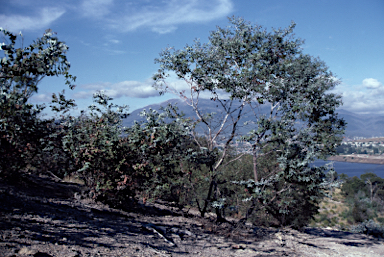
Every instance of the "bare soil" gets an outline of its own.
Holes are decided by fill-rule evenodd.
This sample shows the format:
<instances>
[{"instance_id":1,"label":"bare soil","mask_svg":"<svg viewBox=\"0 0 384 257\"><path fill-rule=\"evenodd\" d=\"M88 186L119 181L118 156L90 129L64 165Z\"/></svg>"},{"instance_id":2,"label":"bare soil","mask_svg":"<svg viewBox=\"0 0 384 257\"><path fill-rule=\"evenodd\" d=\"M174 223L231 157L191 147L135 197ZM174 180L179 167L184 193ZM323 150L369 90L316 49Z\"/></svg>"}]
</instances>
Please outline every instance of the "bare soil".
<instances>
[{"instance_id":1,"label":"bare soil","mask_svg":"<svg viewBox=\"0 0 384 257\"><path fill-rule=\"evenodd\" d=\"M172 207L160 204L150 204L127 207L123 210L110 208L106 205L81 197L86 191L81 185L56 181L47 177L29 176L13 186L0 180L0 256L67 256L71 257L90 256L384 256L384 240L364 235L319 228L307 228L300 232L295 230L256 227L251 225L239 226L228 223L216 224L213 218L201 218L196 215L184 215Z\"/></svg>"}]
</instances>

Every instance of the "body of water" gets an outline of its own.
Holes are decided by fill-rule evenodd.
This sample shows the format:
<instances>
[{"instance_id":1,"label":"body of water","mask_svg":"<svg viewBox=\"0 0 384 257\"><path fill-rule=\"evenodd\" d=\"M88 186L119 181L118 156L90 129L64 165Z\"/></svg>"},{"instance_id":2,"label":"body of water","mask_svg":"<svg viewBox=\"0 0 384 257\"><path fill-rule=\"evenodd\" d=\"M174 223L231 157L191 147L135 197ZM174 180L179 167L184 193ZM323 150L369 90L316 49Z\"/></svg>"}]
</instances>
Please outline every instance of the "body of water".
<instances>
[{"instance_id":1,"label":"body of water","mask_svg":"<svg viewBox=\"0 0 384 257\"><path fill-rule=\"evenodd\" d=\"M363 174L367 172L371 172L382 178L384 178L384 165L374 164L359 163L343 162L337 162L335 161L333 165L335 170L339 175L343 173L351 177L355 176L359 177ZM316 160L313 164L316 166L321 166L325 164L330 162L331 161Z\"/></svg>"}]
</instances>

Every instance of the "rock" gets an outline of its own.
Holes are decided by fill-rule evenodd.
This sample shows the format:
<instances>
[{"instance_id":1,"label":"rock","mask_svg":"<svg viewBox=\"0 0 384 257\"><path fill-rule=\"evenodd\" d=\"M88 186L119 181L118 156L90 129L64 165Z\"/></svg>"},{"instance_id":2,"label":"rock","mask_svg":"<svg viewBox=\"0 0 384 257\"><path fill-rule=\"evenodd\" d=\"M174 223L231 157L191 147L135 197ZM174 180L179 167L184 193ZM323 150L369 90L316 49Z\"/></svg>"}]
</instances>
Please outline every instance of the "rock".
<instances>
[{"instance_id":1,"label":"rock","mask_svg":"<svg viewBox=\"0 0 384 257\"><path fill-rule=\"evenodd\" d=\"M236 245L232 245L232 249L246 249L246 245L244 244L234 244Z\"/></svg>"},{"instance_id":2,"label":"rock","mask_svg":"<svg viewBox=\"0 0 384 257\"><path fill-rule=\"evenodd\" d=\"M29 249L26 247L21 248L18 252L19 255L31 255L36 253L36 251L34 250Z\"/></svg>"}]
</instances>

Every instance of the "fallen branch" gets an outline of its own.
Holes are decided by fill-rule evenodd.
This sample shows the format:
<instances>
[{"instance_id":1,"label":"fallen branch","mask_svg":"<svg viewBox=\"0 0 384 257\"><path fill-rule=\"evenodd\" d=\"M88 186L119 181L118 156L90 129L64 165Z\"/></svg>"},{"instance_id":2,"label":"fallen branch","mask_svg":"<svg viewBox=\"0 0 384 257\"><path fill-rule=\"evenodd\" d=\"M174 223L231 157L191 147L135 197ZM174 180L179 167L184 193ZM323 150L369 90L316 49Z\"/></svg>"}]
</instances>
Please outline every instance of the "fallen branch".
<instances>
[{"instance_id":1,"label":"fallen branch","mask_svg":"<svg viewBox=\"0 0 384 257\"><path fill-rule=\"evenodd\" d=\"M168 239L162 232L161 229L157 227L153 224L148 224L144 225L144 229L145 227L146 229L153 232L159 236L170 245L173 246L177 247L177 245L170 240L172 239Z\"/></svg>"}]
</instances>

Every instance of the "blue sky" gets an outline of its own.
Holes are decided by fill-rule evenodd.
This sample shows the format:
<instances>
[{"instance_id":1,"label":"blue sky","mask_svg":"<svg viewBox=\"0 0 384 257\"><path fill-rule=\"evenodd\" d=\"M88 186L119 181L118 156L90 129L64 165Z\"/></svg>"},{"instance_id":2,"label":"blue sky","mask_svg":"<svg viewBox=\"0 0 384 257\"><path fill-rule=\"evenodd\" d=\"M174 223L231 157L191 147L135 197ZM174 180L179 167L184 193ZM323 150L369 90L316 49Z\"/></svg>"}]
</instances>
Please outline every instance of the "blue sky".
<instances>
[{"instance_id":1,"label":"blue sky","mask_svg":"<svg viewBox=\"0 0 384 257\"><path fill-rule=\"evenodd\" d=\"M228 26L228 16L236 16L269 29L289 26L292 20L296 23L295 36L305 40L304 52L323 60L342 82L334 91L342 95L344 104L342 108L353 112L366 113L384 113L384 0L289 0L209 0L140 0L133 1L113 0L63 0L59 1L41 0L17 0L7 1L1 0L0 27L16 33L23 32L25 45L44 34L45 29L50 28L57 33L58 38L69 46L68 59L71 63L71 74L77 76L77 87L72 91L66 88L67 96L76 100L79 110L84 109L92 103L92 94L97 90L104 90L113 97L116 104L128 104L131 111L149 104L158 103L176 96L169 94L161 97L152 87L151 77L159 67L154 62L163 48L170 46L180 49L187 44L192 44L195 38L200 38L202 42L207 42L209 33L218 26ZM37 103L49 102L52 93L61 91L65 87L63 78L45 78L39 86L39 92L33 97L32 102Z\"/></svg>"}]
</instances>

